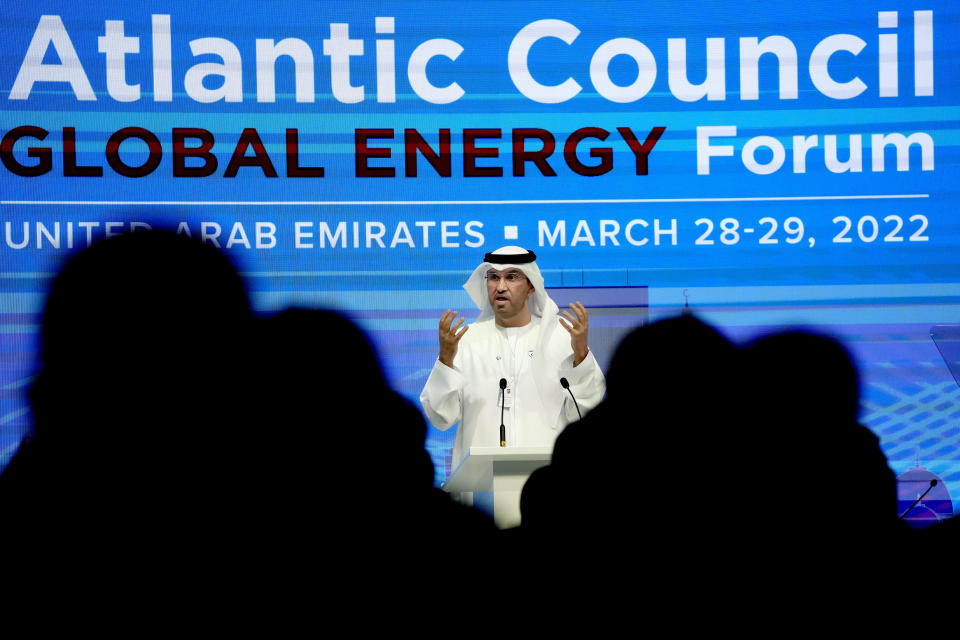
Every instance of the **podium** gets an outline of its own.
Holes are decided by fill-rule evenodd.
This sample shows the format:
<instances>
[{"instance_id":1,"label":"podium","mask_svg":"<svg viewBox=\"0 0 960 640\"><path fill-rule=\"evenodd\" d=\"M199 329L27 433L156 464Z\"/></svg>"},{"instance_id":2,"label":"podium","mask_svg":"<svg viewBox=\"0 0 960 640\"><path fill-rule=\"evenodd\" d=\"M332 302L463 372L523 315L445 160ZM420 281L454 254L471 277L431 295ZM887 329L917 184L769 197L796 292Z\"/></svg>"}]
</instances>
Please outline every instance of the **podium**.
<instances>
[{"instance_id":1,"label":"podium","mask_svg":"<svg viewBox=\"0 0 960 640\"><path fill-rule=\"evenodd\" d=\"M467 456L451 474L442 488L465 503L473 503L473 493L488 492L493 494L493 517L497 526L502 529L520 525L520 494L524 484L533 471L550 463L552 447L481 447L475 446L470 448Z\"/></svg>"}]
</instances>

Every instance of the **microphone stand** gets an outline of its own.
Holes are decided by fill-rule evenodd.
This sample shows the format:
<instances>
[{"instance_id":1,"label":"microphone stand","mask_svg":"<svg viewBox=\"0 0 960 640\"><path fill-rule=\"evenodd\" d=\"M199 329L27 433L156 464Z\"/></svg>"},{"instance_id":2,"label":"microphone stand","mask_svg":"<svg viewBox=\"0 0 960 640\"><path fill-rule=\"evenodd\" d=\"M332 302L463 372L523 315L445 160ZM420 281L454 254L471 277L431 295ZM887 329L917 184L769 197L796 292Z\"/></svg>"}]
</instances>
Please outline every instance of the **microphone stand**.
<instances>
[{"instance_id":1,"label":"microphone stand","mask_svg":"<svg viewBox=\"0 0 960 640\"><path fill-rule=\"evenodd\" d=\"M506 442L504 420L504 414L505 402L504 391L508 382L505 378L501 378L499 382L501 401L501 412L500 435L500 446L505 448Z\"/></svg>"},{"instance_id":2,"label":"microphone stand","mask_svg":"<svg viewBox=\"0 0 960 640\"><path fill-rule=\"evenodd\" d=\"M579 408L578 404L570 387L569 383L565 377L560 377L560 383L563 388L567 390L573 400L576 409L579 417L582 421L582 415Z\"/></svg>"},{"instance_id":3,"label":"microphone stand","mask_svg":"<svg viewBox=\"0 0 960 640\"><path fill-rule=\"evenodd\" d=\"M930 480L930 485L917 500L913 502L909 508L898 518L901 519L905 518L908 513L916 506L917 506L932 488L936 486L937 480L935 479Z\"/></svg>"}]
</instances>

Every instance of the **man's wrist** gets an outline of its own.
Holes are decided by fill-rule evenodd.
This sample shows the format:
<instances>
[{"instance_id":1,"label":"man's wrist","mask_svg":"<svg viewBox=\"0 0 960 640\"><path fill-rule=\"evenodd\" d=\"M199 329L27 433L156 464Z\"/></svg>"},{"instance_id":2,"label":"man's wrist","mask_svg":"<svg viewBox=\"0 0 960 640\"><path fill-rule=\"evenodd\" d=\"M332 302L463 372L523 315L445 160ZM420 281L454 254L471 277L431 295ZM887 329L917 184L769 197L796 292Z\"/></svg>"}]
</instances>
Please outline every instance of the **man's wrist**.
<instances>
[{"instance_id":1,"label":"man's wrist","mask_svg":"<svg viewBox=\"0 0 960 640\"><path fill-rule=\"evenodd\" d=\"M574 353L574 367L578 366L581 363L586 359L589 354L589 348L587 348L581 353L583 354Z\"/></svg>"}]
</instances>

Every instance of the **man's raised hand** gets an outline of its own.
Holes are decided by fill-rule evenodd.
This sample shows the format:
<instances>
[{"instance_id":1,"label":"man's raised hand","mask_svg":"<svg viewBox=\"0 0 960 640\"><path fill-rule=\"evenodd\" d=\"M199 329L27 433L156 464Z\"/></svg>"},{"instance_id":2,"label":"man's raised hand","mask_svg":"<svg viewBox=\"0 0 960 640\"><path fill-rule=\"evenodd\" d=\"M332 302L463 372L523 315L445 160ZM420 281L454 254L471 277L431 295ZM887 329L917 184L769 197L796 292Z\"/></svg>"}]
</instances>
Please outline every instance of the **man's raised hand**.
<instances>
[{"instance_id":1,"label":"man's raised hand","mask_svg":"<svg viewBox=\"0 0 960 640\"><path fill-rule=\"evenodd\" d=\"M454 322L457 316L457 312L448 309L442 316L439 323L439 340L440 348L439 361L448 367L453 368L453 361L458 349L458 343L470 326L462 326L465 320L463 316L455 323Z\"/></svg>"},{"instance_id":2,"label":"man's raised hand","mask_svg":"<svg viewBox=\"0 0 960 640\"><path fill-rule=\"evenodd\" d=\"M584 306L579 301L569 305L573 313L565 310L561 312L559 319L560 324L567 330L571 337L571 344L574 354L574 366L576 366L586 358L588 354L587 336L588 334L588 315Z\"/></svg>"}]
</instances>

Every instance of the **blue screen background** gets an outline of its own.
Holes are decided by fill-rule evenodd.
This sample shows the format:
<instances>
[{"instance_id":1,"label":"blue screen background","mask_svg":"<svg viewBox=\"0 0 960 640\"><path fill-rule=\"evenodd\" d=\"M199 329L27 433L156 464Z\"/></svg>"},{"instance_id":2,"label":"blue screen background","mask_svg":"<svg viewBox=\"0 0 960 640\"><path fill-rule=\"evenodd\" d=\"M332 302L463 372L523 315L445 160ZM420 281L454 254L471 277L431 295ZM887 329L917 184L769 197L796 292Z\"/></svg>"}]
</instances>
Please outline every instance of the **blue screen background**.
<instances>
[{"instance_id":1,"label":"blue screen background","mask_svg":"<svg viewBox=\"0 0 960 640\"><path fill-rule=\"evenodd\" d=\"M921 466L936 474L960 508L960 390L930 337L930 326L960 322L960 226L957 222L960 12L954 3L933 0L924 3L700 2L684 10L669 2L301 3L164 3L170 19L173 99L154 101L150 4L41 2L0 8L0 132L31 125L50 132L43 141L25 138L13 145L13 156L27 166L29 146L52 149L52 170L27 178L0 167L0 315L0 466L10 459L30 424L24 393L33 373L39 315L51 276L68 253L67 226L72 223L75 247L83 244L80 223L98 222L93 238L141 220L185 225L194 236L208 231L237 261L261 312L297 305L336 307L355 318L376 342L392 385L410 399L418 396L436 356L436 322L445 308L475 313L461 285L485 252L509 243L535 249L549 288L644 287L645 305L636 305L636 323L675 315L686 304L737 342L798 325L839 336L854 355L863 375L862 422L876 433L896 474ZM37 82L26 100L11 99L11 90L42 15L59 15L97 99L80 101L66 82ZM589 71L593 52L615 37L642 41L656 61L656 80L643 98L614 103L594 88ZM583 90L567 101L547 105L529 99L512 83L506 59L512 40L523 27L542 18L567 21L581 31L571 44L545 37L530 49L529 72L545 86L573 78ZM197 63L221 62L215 54L191 55L190 41L206 37L229 39L241 54L242 101L199 103L185 92L184 76ZM292 60L277 61L275 101L257 102L256 39L300 38L314 53L314 101L296 102ZM788 37L798 52L798 96L780 99L776 61L771 55L760 58L758 100L740 97L739 38ZM670 38L686 38L689 82L702 83L707 69L706 38L724 38L725 100L681 101L670 90L667 49ZM163 153L157 169L143 178L120 177L105 161L106 140L122 127L142 127L159 138ZM406 63L420 43L437 38L454 40L464 49L455 60L436 56L426 68L434 86L459 83L465 95L450 104L431 104L416 94L407 78ZM845 101L825 96L812 82L808 66L813 47L832 34L854 34L866 43L858 54L840 51L830 58L829 73L839 83L859 77L868 89ZM139 38L139 53L126 55L126 83L140 85L140 99L122 103L109 96L105 56L97 47L106 21L123 20L126 36ZM351 58L351 83L366 87L363 101L344 104L333 95L329 57L321 53L332 23L347 23L351 38L363 40L364 54ZM174 178L172 129L205 128L214 138L218 171L205 178ZM558 148L547 160L557 175L545 176L528 162L523 176L513 175L511 132L522 127L549 130ZM442 178L421 156L416 177L404 176L404 129L415 129L435 149L442 129L451 131L451 176ZM914 95L914 11L932 11L934 94ZM920 144L909 147L906 170L898 171L894 148L885 149L882 172L873 170L872 135L921 132L932 140L933 167L923 170ZM584 165L597 164L589 149L610 148L613 169L599 176L580 176L563 160L563 145L572 132L585 127L605 129L610 137L583 141L577 156ZM267 178L259 167L241 166L233 179L223 176L243 130L254 127L279 175ZM395 177L357 177L355 170L355 130L392 129L392 138L371 139L369 146L390 151L368 165L395 168ZM766 176L750 172L742 160L743 147L759 135L773 137L786 149L782 168ZM502 167L502 177L464 176L463 129L500 129L500 136L476 141L497 154L475 160L478 167ZM709 175L697 174L697 127L735 126L737 135L712 141L733 147L733 155L711 157ZM878 95L878 34L898 36L898 96ZM376 39L394 42L396 100L377 101ZM629 127L641 144L653 127L666 127L649 157L648 175L636 175L636 159L616 128ZM824 166L825 136L835 136L841 162L856 144L862 138L862 171L834 173ZM324 178L287 178L285 130L298 129L300 166L324 166ZM103 166L103 177L65 177L63 127L75 128L77 165ZM443 481L454 434L431 428L426 443ZM637 61L620 54L608 65L611 82L627 87L639 74ZM147 160L147 144L132 139L120 145L119 156L132 167ZM819 144L807 153L805 172L794 172L795 136L815 136ZM332 232L342 222L346 246L320 246L322 222ZM255 223L273 225L276 245L256 248ZM376 34L375 17L394 17L394 34ZM879 28L877 11L897 12L897 28ZM59 246L38 232L38 222L50 232L59 224ZM774 160L769 146L754 154L760 165ZM723 236L724 219L736 221L736 235ZM51 47L42 61L56 65L59 57ZM654 222L673 233L654 238ZM221 80L208 77L203 86L213 90Z\"/></svg>"}]
</instances>

